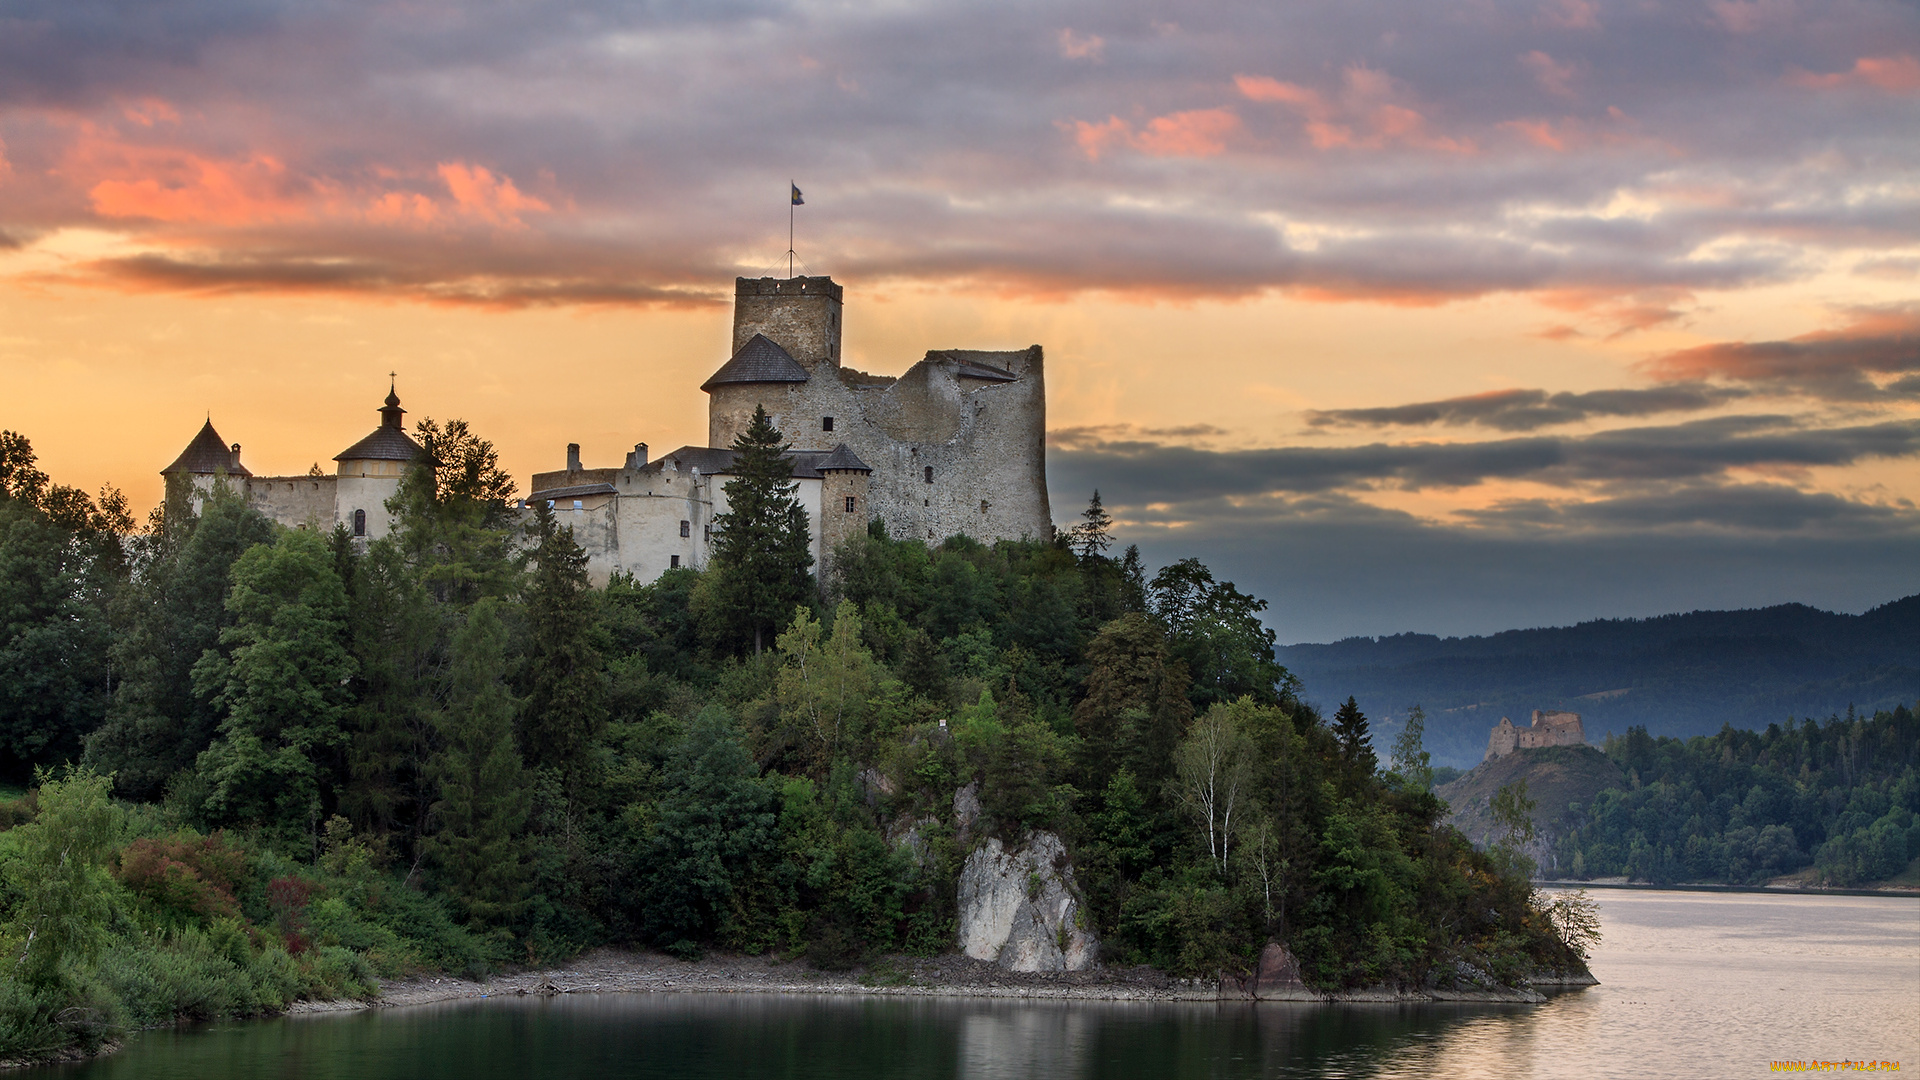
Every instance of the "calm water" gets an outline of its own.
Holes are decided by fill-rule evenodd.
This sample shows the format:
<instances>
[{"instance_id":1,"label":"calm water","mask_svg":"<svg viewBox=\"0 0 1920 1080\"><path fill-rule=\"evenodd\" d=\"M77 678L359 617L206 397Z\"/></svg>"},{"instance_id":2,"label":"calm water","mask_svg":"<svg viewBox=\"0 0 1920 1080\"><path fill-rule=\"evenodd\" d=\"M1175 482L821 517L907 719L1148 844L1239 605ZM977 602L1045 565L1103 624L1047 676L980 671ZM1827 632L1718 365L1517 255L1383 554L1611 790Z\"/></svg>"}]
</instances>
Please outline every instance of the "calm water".
<instances>
[{"instance_id":1,"label":"calm water","mask_svg":"<svg viewBox=\"0 0 1920 1080\"><path fill-rule=\"evenodd\" d=\"M93 1063L19 1074L39 1078L374 1080L618 1078L979 1078L1024 1077L1148 1078L1506 1076L1571 1077L1733 1077L1766 1074L1769 1059L1885 1059L1920 1070L1920 900L1597 891L1607 937L1592 966L1604 985L1560 995L1543 1006L1314 1006L1277 1004L1014 1003L767 995L612 995L535 999L507 998L396 1010L315 1016L140 1034L120 1053Z\"/></svg>"}]
</instances>

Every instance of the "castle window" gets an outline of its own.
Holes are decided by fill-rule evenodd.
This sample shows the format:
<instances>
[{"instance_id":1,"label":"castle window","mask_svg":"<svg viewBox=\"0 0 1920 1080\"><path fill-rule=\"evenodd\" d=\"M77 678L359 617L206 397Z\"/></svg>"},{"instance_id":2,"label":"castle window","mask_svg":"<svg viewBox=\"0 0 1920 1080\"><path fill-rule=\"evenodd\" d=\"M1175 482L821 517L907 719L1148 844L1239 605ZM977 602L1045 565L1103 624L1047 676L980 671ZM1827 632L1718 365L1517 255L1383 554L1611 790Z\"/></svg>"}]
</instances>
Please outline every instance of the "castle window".
<instances>
[{"instance_id":1,"label":"castle window","mask_svg":"<svg viewBox=\"0 0 1920 1080\"><path fill-rule=\"evenodd\" d=\"M572 510L577 511L583 509L583 501L577 499L572 501Z\"/></svg>"},{"instance_id":2,"label":"castle window","mask_svg":"<svg viewBox=\"0 0 1920 1080\"><path fill-rule=\"evenodd\" d=\"M822 428L823 432L830 432L834 431L834 417L830 416L826 416L822 418Z\"/></svg>"},{"instance_id":3,"label":"castle window","mask_svg":"<svg viewBox=\"0 0 1920 1080\"><path fill-rule=\"evenodd\" d=\"M989 512L989 504L987 500L982 500L979 505L980 513L985 514Z\"/></svg>"},{"instance_id":4,"label":"castle window","mask_svg":"<svg viewBox=\"0 0 1920 1080\"><path fill-rule=\"evenodd\" d=\"M683 538L689 538L691 534L690 531L690 521L686 520L681 520L679 524L679 535Z\"/></svg>"},{"instance_id":5,"label":"castle window","mask_svg":"<svg viewBox=\"0 0 1920 1080\"><path fill-rule=\"evenodd\" d=\"M711 541L712 531L711 525L705 525L703 528L703 539L709 542Z\"/></svg>"},{"instance_id":6,"label":"castle window","mask_svg":"<svg viewBox=\"0 0 1920 1080\"><path fill-rule=\"evenodd\" d=\"M852 513L856 511L856 498L853 496L846 496L844 500L844 510L848 513Z\"/></svg>"},{"instance_id":7,"label":"castle window","mask_svg":"<svg viewBox=\"0 0 1920 1080\"><path fill-rule=\"evenodd\" d=\"M353 535L357 537L364 537L366 533L366 512L362 509L356 509L353 513L353 523L352 527Z\"/></svg>"},{"instance_id":8,"label":"castle window","mask_svg":"<svg viewBox=\"0 0 1920 1080\"><path fill-rule=\"evenodd\" d=\"M680 568L680 557L678 554L670 555L670 568Z\"/></svg>"},{"instance_id":9,"label":"castle window","mask_svg":"<svg viewBox=\"0 0 1920 1080\"><path fill-rule=\"evenodd\" d=\"M926 466L924 470L924 476L925 482L930 484L934 482L933 470L932 466Z\"/></svg>"}]
</instances>

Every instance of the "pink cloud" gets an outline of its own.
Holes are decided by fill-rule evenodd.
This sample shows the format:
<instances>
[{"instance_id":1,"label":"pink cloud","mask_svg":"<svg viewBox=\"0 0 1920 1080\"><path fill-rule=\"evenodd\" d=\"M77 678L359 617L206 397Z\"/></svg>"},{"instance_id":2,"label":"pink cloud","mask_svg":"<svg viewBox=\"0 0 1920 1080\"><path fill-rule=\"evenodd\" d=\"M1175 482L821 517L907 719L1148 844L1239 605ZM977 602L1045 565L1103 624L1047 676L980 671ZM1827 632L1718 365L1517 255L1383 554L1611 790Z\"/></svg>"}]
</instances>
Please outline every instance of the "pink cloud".
<instances>
[{"instance_id":1,"label":"pink cloud","mask_svg":"<svg viewBox=\"0 0 1920 1080\"><path fill-rule=\"evenodd\" d=\"M1552 124L1545 120L1513 120L1504 122L1498 126L1516 132L1533 144L1557 152L1563 152L1567 145L1566 137L1556 132Z\"/></svg>"},{"instance_id":2,"label":"pink cloud","mask_svg":"<svg viewBox=\"0 0 1920 1080\"><path fill-rule=\"evenodd\" d=\"M544 200L521 193L510 178L502 176L497 177L486 167L446 161L436 168L461 211L495 224L517 226L522 224L519 216L520 212L545 211L552 209Z\"/></svg>"},{"instance_id":3,"label":"pink cloud","mask_svg":"<svg viewBox=\"0 0 1920 1080\"><path fill-rule=\"evenodd\" d=\"M1337 104L1332 104L1317 90L1265 76L1236 75L1235 86L1248 100L1284 104L1302 117L1304 132L1315 149L1351 147L1374 149L1392 143L1452 153L1473 153L1476 148L1472 140L1444 137L1428 132L1426 116L1416 109L1387 99L1399 96L1395 82L1387 73L1355 64L1343 72L1343 91Z\"/></svg>"},{"instance_id":4,"label":"pink cloud","mask_svg":"<svg viewBox=\"0 0 1920 1080\"><path fill-rule=\"evenodd\" d=\"M1911 53L1894 56L1858 58L1850 71L1831 73L1795 72L1789 79L1797 85L1815 89L1829 89L1865 85L1888 93L1903 94L1920 91L1920 62Z\"/></svg>"},{"instance_id":5,"label":"pink cloud","mask_svg":"<svg viewBox=\"0 0 1920 1080\"><path fill-rule=\"evenodd\" d=\"M1541 24L1558 28L1591 30L1599 28L1597 5L1590 0L1557 0L1540 8L1537 19Z\"/></svg>"},{"instance_id":6,"label":"pink cloud","mask_svg":"<svg viewBox=\"0 0 1920 1080\"><path fill-rule=\"evenodd\" d=\"M1576 73L1574 66L1558 63L1544 51L1534 50L1519 56L1520 64L1530 72L1539 86L1550 93L1562 96L1573 96L1570 81Z\"/></svg>"},{"instance_id":7,"label":"pink cloud","mask_svg":"<svg viewBox=\"0 0 1920 1080\"><path fill-rule=\"evenodd\" d=\"M1101 59L1105 43L1103 38L1096 34L1077 35L1069 28L1062 28L1058 34L1059 51L1062 58L1071 60L1084 59L1097 61Z\"/></svg>"},{"instance_id":8,"label":"pink cloud","mask_svg":"<svg viewBox=\"0 0 1920 1080\"><path fill-rule=\"evenodd\" d=\"M1159 157L1202 157L1219 155L1225 151L1227 138L1240 129L1240 118L1229 109L1215 108L1177 112L1152 119L1136 131L1128 122L1113 115L1101 123L1074 122L1074 140L1088 158L1094 160L1112 146L1126 146L1148 155Z\"/></svg>"}]
</instances>

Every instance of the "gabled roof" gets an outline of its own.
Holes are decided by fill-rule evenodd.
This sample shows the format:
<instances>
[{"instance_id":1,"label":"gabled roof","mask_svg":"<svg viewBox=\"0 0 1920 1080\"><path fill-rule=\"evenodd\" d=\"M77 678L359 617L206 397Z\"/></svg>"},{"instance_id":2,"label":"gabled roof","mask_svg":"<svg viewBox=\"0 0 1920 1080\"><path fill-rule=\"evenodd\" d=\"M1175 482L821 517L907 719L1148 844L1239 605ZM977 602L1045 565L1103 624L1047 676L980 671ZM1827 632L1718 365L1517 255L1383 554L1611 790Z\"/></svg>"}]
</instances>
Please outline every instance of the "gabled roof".
<instances>
[{"instance_id":1,"label":"gabled roof","mask_svg":"<svg viewBox=\"0 0 1920 1080\"><path fill-rule=\"evenodd\" d=\"M231 476L248 477L252 475L248 469L234 461L231 449L212 426L209 418L181 455L161 472L163 476L178 473L208 475L223 472Z\"/></svg>"},{"instance_id":2,"label":"gabled roof","mask_svg":"<svg viewBox=\"0 0 1920 1080\"><path fill-rule=\"evenodd\" d=\"M333 458L337 461L373 460L412 461L424 453L423 449L400 428L383 425Z\"/></svg>"},{"instance_id":3,"label":"gabled roof","mask_svg":"<svg viewBox=\"0 0 1920 1080\"><path fill-rule=\"evenodd\" d=\"M611 483L599 482L561 487L531 492L525 501L530 504L540 501L582 498L586 496L616 494L616 488Z\"/></svg>"},{"instance_id":4,"label":"gabled roof","mask_svg":"<svg viewBox=\"0 0 1920 1080\"><path fill-rule=\"evenodd\" d=\"M717 385L740 383L806 382L809 377L806 369L779 345L761 334L755 334L737 353L702 385L701 390L710 392Z\"/></svg>"},{"instance_id":5,"label":"gabled roof","mask_svg":"<svg viewBox=\"0 0 1920 1080\"><path fill-rule=\"evenodd\" d=\"M872 469L864 464L845 443L840 443L824 457L813 464L815 470L822 473L830 471L858 471L871 473Z\"/></svg>"},{"instance_id":6,"label":"gabled roof","mask_svg":"<svg viewBox=\"0 0 1920 1080\"><path fill-rule=\"evenodd\" d=\"M736 454L732 449L686 446L666 454L646 467L650 470L660 470L674 462L678 468L697 468L705 475L731 475ZM790 476L795 479L819 479L823 468L859 469L871 472L844 444L831 451L809 450L791 450L788 455L791 466ZM842 460L852 464L831 465L827 464L844 452Z\"/></svg>"}]
</instances>

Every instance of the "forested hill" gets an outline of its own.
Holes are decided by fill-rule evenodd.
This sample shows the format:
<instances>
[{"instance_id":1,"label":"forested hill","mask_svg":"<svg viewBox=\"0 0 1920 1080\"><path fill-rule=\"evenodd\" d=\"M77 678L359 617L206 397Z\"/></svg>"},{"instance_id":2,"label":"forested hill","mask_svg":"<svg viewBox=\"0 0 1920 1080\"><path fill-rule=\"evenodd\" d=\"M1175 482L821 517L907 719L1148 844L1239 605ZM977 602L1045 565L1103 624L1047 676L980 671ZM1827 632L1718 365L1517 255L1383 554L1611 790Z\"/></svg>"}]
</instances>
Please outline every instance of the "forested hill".
<instances>
[{"instance_id":1,"label":"forested hill","mask_svg":"<svg viewBox=\"0 0 1920 1080\"><path fill-rule=\"evenodd\" d=\"M1797 604L1742 611L1702 611L1638 620L1598 620L1569 627L1531 629L1460 638L1410 634L1281 647L1277 656L1305 685L1308 694L1354 694L1369 716L1399 718L1416 702L1427 714L1427 739L1437 761L1465 768L1483 756L1488 729L1504 715L1523 725L1534 708L1581 712L1590 741L1642 724L1654 735L1712 734L1725 724L1748 729L1794 717L1841 715L1851 706L1866 713L1920 700L1920 594L1857 615L1837 614Z\"/></svg>"}]
</instances>

